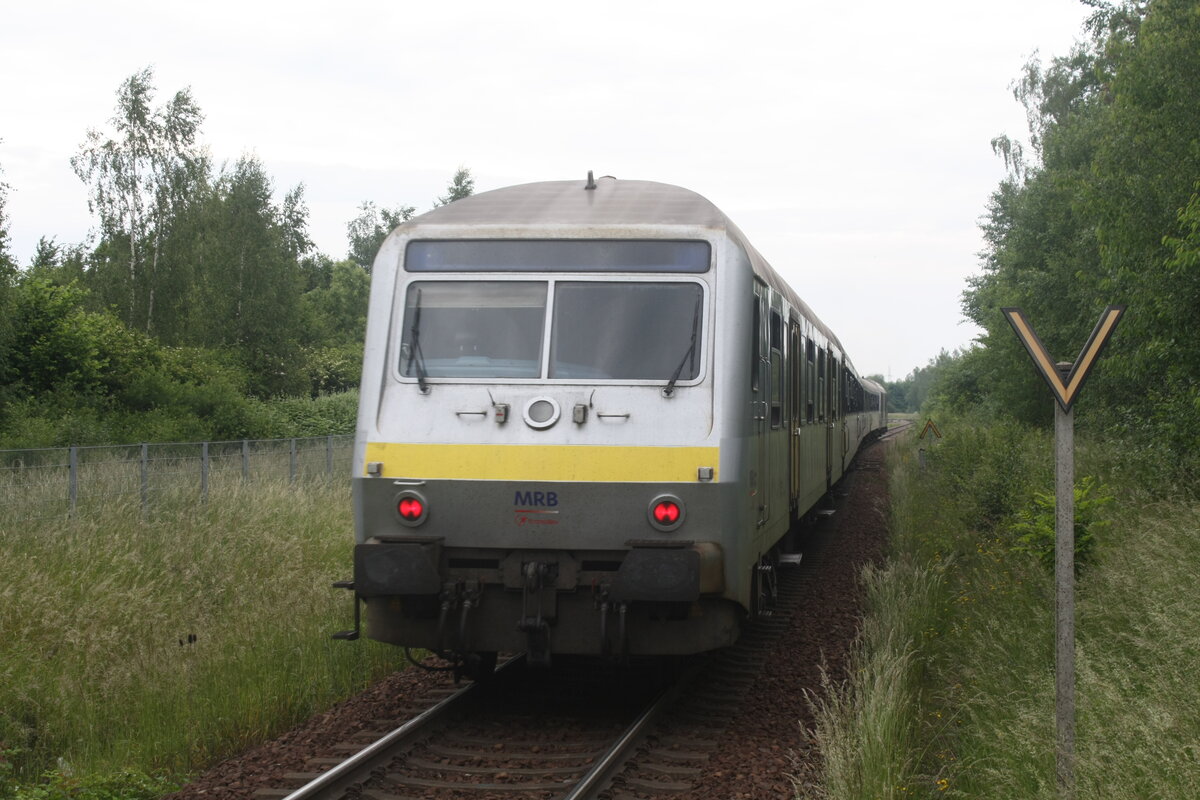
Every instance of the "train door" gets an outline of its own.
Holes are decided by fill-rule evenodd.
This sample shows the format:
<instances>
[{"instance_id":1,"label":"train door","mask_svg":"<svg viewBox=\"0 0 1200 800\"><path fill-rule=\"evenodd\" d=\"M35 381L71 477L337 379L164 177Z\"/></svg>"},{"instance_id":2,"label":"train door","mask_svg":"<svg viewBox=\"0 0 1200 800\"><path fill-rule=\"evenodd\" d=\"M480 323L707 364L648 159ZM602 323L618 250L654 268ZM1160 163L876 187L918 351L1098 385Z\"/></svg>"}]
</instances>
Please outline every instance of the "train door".
<instances>
[{"instance_id":1,"label":"train door","mask_svg":"<svg viewBox=\"0 0 1200 800\"><path fill-rule=\"evenodd\" d=\"M841 379L840 364L837 354L830 350L830 378L829 382L831 417L830 434L832 479L835 483L842 475L842 433L841 394L840 389Z\"/></svg>"},{"instance_id":2,"label":"train door","mask_svg":"<svg viewBox=\"0 0 1200 800\"><path fill-rule=\"evenodd\" d=\"M844 470L844 460L845 444L842 381L843 382L841 361L838 355L831 352L831 401L833 425L832 439L834 460L836 467L835 481L840 478Z\"/></svg>"},{"instance_id":3,"label":"train door","mask_svg":"<svg viewBox=\"0 0 1200 800\"><path fill-rule=\"evenodd\" d=\"M770 510L770 487L771 483L768 434L768 419L770 364L768 345L767 324L769 309L769 290L756 282L754 292L751 343L752 436L751 487L755 499L757 528L761 528L766 524Z\"/></svg>"},{"instance_id":4,"label":"train door","mask_svg":"<svg viewBox=\"0 0 1200 800\"><path fill-rule=\"evenodd\" d=\"M788 350L786 360L788 372L788 404L789 490L790 494L789 503L798 514L798 506L803 487L802 482L803 468L802 464L801 427L803 416L803 380L802 365L805 361L799 325L793 320L789 327Z\"/></svg>"},{"instance_id":5,"label":"train door","mask_svg":"<svg viewBox=\"0 0 1200 800\"><path fill-rule=\"evenodd\" d=\"M767 498L768 508L767 517L777 519L786 517L784 513L789 495L788 460L788 434L786 420L785 327L781 296L773 292L767 318L768 372L768 415L767 448L769 489Z\"/></svg>"},{"instance_id":6,"label":"train door","mask_svg":"<svg viewBox=\"0 0 1200 800\"><path fill-rule=\"evenodd\" d=\"M852 421L850 413L853 402L851 391L851 373L846 367L844 354L839 362L839 390L840 394L839 405L841 416L841 470L844 474L847 467L850 454L850 442L853 437L849 427Z\"/></svg>"},{"instance_id":7,"label":"train door","mask_svg":"<svg viewBox=\"0 0 1200 800\"><path fill-rule=\"evenodd\" d=\"M819 419L824 432L824 445L825 456L824 460L825 486L827 491L832 485L833 437L833 422L831 418L829 378L829 366L830 360L829 351L820 347L818 355L818 395Z\"/></svg>"}]
</instances>

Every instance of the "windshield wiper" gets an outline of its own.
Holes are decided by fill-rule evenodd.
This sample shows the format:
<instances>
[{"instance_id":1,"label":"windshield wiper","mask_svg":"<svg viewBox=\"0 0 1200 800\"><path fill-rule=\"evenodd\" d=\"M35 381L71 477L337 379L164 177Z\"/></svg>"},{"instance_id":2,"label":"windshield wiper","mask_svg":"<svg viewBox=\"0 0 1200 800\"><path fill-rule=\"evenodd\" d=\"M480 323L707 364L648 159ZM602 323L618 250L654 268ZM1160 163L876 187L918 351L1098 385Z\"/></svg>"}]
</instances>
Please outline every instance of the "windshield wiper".
<instances>
[{"instance_id":1,"label":"windshield wiper","mask_svg":"<svg viewBox=\"0 0 1200 800\"><path fill-rule=\"evenodd\" d=\"M689 346L671 378L662 391L663 397L671 397L674 393L674 388L684 368L691 360L694 364L703 296L702 292L697 298L694 314L692 329Z\"/></svg>"},{"instance_id":2,"label":"windshield wiper","mask_svg":"<svg viewBox=\"0 0 1200 800\"><path fill-rule=\"evenodd\" d=\"M413 321L410 331L410 343L408 360L405 370L405 374L411 374L415 362L419 388L422 394L429 393L429 388L426 380L427 375L420 347L421 290L419 288L416 293Z\"/></svg>"}]
</instances>

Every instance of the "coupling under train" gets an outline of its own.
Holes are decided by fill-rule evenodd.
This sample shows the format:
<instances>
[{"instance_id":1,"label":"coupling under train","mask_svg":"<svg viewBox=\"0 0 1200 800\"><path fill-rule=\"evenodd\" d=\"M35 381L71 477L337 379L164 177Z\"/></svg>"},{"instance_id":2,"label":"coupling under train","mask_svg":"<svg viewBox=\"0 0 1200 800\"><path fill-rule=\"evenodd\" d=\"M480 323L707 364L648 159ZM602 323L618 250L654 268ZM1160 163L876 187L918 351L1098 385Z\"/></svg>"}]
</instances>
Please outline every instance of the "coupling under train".
<instances>
[{"instance_id":1,"label":"coupling under train","mask_svg":"<svg viewBox=\"0 0 1200 800\"><path fill-rule=\"evenodd\" d=\"M369 638L438 652L482 671L495 662L495 653L525 651L536 661L558 654L656 655L693 653L730 645L748 618L770 611L776 571L792 522L812 511L846 470L861 443L887 426L884 389L857 374L838 340L720 210L696 193L668 184L600 178L586 180L534 183L469 196L407 222L391 232L374 260L352 480L356 537L353 588L358 632L360 602Z\"/></svg>"}]
</instances>

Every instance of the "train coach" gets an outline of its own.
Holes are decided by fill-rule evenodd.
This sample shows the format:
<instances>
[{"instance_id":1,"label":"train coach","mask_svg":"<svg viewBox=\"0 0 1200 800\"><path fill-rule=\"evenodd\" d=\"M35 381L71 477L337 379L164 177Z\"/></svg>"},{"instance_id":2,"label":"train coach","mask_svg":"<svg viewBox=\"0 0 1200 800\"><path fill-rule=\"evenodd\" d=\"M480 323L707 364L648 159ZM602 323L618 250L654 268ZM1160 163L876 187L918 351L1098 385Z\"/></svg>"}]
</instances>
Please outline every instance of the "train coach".
<instances>
[{"instance_id":1,"label":"train coach","mask_svg":"<svg viewBox=\"0 0 1200 800\"><path fill-rule=\"evenodd\" d=\"M437 651L479 672L491 667L497 651L523 651L543 662L553 654L688 654L731 644L748 618L767 612L774 601L775 574L792 522L813 510L846 470L861 443L886 425L883 388L858 375L837 338L784 282L725 215L699 194L667 184L590 177L586 180L527 184L466 197L401 225L387 238L374 261L352 480L356 543L352 587L370 639Z\"/></svg>"}]
</instances>

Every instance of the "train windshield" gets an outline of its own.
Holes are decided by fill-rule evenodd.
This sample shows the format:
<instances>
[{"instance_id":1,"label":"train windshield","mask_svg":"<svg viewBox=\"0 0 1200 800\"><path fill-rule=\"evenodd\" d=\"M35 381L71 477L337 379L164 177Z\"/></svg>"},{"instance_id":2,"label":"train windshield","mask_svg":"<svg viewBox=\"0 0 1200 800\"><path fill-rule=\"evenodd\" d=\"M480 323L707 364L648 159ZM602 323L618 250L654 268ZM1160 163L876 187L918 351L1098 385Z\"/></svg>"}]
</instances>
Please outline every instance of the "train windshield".
<instances>
[{"instance_id":1,"label":"train windshield","mask_svg":"<svg viewBox=\"0 0 1200 800\"><path fill-rule=\"evenodd\" d=\"M577 281L553 279L546 281L417 281L407 288L399 365L402 376L418 378L424 388L426 378L488 378L670 382L695 380L700 374L703 291L701 284L691 281ZM543 333L550 330L549 348L545 347Z\"/></svg>"},{"instance_id":2,"label":"train windshield","mask_svg":"<svg viewBox=\"0 0 1200 800\"><path fill-rule=\"evenodd\" d=\"M407 292L405 318L401 347L401 374L422 380L426 377L485 377L536 378L540 376L547 287L545 282L472 281L468 282L422 282L411 284Z\"/></svg>"},{"instance_id":3,"label":"train windshield","mask_svg":"<svg viewBox=\"0 0 1200 800\"><path fill-rule=\"evenodd\" d=\"M697 283L581 282L558 282L555 289L549 378L577 378L627 380L692 380L699 374L699 329L703 299L701 287Z\"/></svg>"}]
</instances>

